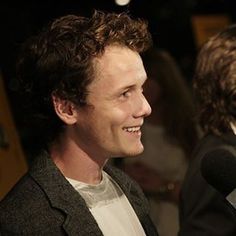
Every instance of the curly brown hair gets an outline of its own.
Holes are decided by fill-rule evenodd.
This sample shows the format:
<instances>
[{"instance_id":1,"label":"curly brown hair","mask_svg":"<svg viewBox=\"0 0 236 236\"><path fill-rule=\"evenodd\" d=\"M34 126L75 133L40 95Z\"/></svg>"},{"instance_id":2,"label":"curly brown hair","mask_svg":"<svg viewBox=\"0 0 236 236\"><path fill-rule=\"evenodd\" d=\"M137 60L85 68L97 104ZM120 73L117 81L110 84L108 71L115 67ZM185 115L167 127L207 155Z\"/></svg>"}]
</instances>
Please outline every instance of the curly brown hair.
<instances>
[{"instance_id":1,"label":"curly brown hair","mask_svg":"<svg viewBox=\"0 0 236 236\"><path fill-rule=\"evenodd\" d=\"M63 125L54 112L52 101L52 93L62 99L68 100L79 106L86 106L87 86L93 80L94 72L93 59L103 55L104 49L111 44L117 44L121 46L127 47L139 53L144 52L152 43L151 36L148 30L148 26L146 21L139 19L133 19L126 13L117 14L115 13L106 13L99 11L95 11L91 18L89 18L73 15L67 15L55 20L50 24L36 36L28 40L24 46L17 65L18 76L23 86L22 90L26 96L25 104L30 104L28 113L33 114L33 121L38 120L36 127L40 130L47 132L40 135L40 139L46 138L46 143L53 141L63 129Z\"/></svg>"},{"instance_id":2,"label":"curly brown hair","mask_svg":"<svg viewBox=\"0 0 236 236\"><path fill-rule=\"evenodd\" d=\"M198 55L195 77L193 81L193 86L196 100L198 101L199 115L199 121L203 129L207 133L212 133L216 135L220 135L223 133L231 131L230 123L235 122L236 112L236 38L236 25L232 25L209 39L203 46Z\"/></svg>"}]
</instances>

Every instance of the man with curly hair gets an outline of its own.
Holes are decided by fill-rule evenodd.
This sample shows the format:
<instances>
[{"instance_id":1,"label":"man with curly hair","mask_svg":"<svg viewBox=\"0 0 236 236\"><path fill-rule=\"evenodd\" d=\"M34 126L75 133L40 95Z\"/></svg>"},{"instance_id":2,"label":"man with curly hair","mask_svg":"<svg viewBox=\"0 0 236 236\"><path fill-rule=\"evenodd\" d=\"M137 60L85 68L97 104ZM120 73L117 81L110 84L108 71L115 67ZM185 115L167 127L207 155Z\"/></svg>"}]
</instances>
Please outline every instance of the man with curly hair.
<instances>
[{"instance_id":1,"label":"man with curly hair","mask_svg":"<svg viewBox=\"0 0 236 236\"><path fill-rule=\"evenodd\" d=\"M150 219L146 200L140 188L122 172L106 164L109 159L115 157L137 155L143 151L143 146L141 142L141 128L145 117L150 114L151 109L144 96L142 88L147 77L139 54L146 50L152 42L145 22L139 19L135 20L126 14L105 13L96 11L91 18L68 15L55 20L37 36L29 40L23 48L18 64L18 76L21 82L27 113L31 114L31 124L37 134L37 155L34 159L27 174L21 179L7 195L0 204L0 235L7 235L113 235L126 236L149 235L158 235Z\"/></svg>"},{"instance_id":2,"label":"man with curly hair","mask_svg":"<svg viewBox=\"0 0 236 236\"><path fill-rule=\"evenodd\" d=\"M235 210L225 198L219 192L206 182L201 173L201 161L207 155L221 155L222 151L230 158L236 158L236 62L236 25L232 25L211 38L205 43L200 51L198 56L195 76L193 84L198 107L199 122L205 135L195 149L193 153L193 159L189 167L183 186L181 195L180 212L180 229L179 236L236 236L236 214Z\"/></svg>"}]
</instances>

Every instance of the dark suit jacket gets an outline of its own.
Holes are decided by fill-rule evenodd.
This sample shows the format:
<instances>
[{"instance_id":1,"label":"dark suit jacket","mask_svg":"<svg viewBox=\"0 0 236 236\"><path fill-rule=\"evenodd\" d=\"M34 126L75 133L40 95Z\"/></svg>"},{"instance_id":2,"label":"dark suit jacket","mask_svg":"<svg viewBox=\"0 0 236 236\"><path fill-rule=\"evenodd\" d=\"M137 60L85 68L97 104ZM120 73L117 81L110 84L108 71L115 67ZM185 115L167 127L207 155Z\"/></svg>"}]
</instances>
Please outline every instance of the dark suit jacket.
<instances>
[{"instance_id":1,"label":"dark suit jacket","mask_svg":"<svg viewBox=\"0 0 236 236\"><path fill-rule=\"evenodd\" d=\"M87 207L85 202L76 190L70 185L53 162L46 152L36 159L28 173L21 179L0 203L0 235L30 235L34 236L39 235L71 235L88 236L92 235L97 236L103 235L94 218ZM153 236L158 234L151 221L148 214L148 204L140 188L121 171L112 167L106 167L105 170L118 184L124 192L134 209L147 235Z\"/></svg>"},{"instance_id":2,"label":"dark suit jacket","mask_svg":"<svg viewBox=\"0 0 236 236\"><path fill-rule=\"evenodd\" d=\"M200 144L195 149L192 162L191 162L184 181L181 194L180 203L180 227L179 236L236 236L236 211L227 201L224 197L205 181L201 174L200 167L201 161L205 154L216 149L226 149L232 155L231 149L236 151L236 136L233 134L228 134L219 137L211 135L207 136L201 140Z\"/></svg>"}]
</instances>

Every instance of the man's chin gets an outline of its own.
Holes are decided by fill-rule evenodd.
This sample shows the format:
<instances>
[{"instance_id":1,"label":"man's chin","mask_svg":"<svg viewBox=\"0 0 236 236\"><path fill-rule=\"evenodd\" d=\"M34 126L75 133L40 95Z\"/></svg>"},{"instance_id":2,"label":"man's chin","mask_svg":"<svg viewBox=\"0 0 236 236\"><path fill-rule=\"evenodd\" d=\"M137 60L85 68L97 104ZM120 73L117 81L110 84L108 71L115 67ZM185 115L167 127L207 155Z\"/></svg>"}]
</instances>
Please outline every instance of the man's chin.
<instances>
[{"instance_id":1,"label":"man's chin","mask_svg":"<svg viewBox=\"0 0 236 236\"><path fill-rule=\"evenodd\" d=\"M130 147L124 146L119 149L119 152L117 148L116 152L110 153L110 157L127 157L136 156L140 154L144 151L144 147L143 147L142 143L137 144L139 145L132 146L128 146Z\"/></svg>"},{"instance_id":2,"label":"man's chin","mask_svg":"<svg viewBox=\"0 0 236 236\"><path fill-rule=\"evenodd\" d=\"M131 150L131 149L126 151L126 155L124 156L136 156L142 153L144 150L143 146L141 146L137 148Z\"/></svg>"}]
</instances>

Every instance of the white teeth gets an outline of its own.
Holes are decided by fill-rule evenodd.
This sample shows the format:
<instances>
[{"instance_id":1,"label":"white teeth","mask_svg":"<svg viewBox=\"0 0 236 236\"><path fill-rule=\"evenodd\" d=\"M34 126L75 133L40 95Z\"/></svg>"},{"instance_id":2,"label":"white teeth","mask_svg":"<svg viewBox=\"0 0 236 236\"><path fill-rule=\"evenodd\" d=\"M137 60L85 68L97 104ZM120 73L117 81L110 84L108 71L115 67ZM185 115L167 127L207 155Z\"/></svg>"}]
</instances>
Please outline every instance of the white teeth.
<instances>
[{"instance_id":1,"label":"white teeth","mask_svg":"<svg viewBox=\"0 0 236 236\"><path fill-rule=\"evenodd\" d=\"M139 125L138 127L134 127L124 128L125 131L130 132L136 132L140 130L140 129Z\"/></svg>"}]
</instances>

